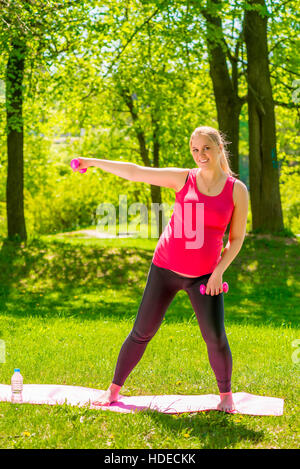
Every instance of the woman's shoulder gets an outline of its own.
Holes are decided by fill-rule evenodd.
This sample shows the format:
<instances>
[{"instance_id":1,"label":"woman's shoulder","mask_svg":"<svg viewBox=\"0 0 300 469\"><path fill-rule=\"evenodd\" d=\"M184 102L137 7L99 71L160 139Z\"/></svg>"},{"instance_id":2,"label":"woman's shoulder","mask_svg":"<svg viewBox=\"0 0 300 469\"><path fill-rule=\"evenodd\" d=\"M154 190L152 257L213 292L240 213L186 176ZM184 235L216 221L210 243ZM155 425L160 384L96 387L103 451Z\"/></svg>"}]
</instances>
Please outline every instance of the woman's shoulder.
<instances>
[{"instance_id":1,"label":"woman's shoulder","mask_svg":"<svg viewBox=\"0 0 300 469\"><path fill-rule=\"evenodd\" d=\"M233 201L235 206L237 202L242 199L243 200L246 198L248 198L248 189L246 185L240 180L231 176L231 177L233 180Z\"/></svg>"}]
</instances>

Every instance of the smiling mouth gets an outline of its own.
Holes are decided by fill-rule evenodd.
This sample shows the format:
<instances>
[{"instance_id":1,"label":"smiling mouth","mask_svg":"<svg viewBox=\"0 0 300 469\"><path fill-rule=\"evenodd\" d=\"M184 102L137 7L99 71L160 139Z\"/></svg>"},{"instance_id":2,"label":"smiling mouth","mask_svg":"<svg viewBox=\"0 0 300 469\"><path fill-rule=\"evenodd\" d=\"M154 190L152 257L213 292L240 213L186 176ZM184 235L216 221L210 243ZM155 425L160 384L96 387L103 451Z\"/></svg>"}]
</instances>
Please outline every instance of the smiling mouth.
<instances>
[{"instance_id":1,"label":"smiling mouth","mask_svg":"<svg viewBox=\"0 0 300 469\"><path fill-rule=\"evenodd\" d=\"M199 160L200 163L207 163L208 161L208 159L204 160Z\"/></svg>"}]
</instances>

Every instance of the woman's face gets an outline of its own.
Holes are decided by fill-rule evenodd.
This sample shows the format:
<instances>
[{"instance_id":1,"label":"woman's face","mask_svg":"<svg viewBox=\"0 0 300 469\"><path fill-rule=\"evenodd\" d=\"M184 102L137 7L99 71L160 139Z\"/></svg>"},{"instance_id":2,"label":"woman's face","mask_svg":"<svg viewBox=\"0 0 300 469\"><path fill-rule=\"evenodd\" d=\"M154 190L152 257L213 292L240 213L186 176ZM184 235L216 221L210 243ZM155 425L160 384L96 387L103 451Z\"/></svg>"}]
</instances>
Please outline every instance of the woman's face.
<instances>
[{"instance_id":1,"label":"woman's face","mask_svg":"<svg viewBox=\"0 0 300 469\"><path fill-rule=\"evenodd\" d=\"M199 167L204 169L209 168L211 169L217 166L220 162L222 145L218 145L212 141L210 137L205 135L199 135L193 137L191 144L191 151L195 162Z\"/></svg>"}]
</instances>

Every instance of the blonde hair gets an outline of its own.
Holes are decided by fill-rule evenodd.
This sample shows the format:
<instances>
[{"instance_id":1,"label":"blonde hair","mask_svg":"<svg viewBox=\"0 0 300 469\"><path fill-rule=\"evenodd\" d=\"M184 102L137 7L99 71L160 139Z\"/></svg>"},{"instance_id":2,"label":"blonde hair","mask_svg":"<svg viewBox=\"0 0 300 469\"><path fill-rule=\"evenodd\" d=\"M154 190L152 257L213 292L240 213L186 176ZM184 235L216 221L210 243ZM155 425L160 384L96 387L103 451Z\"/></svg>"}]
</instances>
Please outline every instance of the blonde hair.
<instances>
[{"instance_id":1,"label":"blonde hair","mask_svg":"<svg viewBox=\"0 0 300 469\"><path fill-rule=\"evenodd\" d=\"M230 169L230 153L225 146L232 142L226 141L224 133L212 127L206 126L200 126L195 129L192 133L190 139L190 148L191 150L192 140L195 136L202 135L207 135L218 147L221 143L223 145L221 153L221 159L220 164L223 171L227 173L231 176L238 176Z\"/></svg>"}]
</instances>

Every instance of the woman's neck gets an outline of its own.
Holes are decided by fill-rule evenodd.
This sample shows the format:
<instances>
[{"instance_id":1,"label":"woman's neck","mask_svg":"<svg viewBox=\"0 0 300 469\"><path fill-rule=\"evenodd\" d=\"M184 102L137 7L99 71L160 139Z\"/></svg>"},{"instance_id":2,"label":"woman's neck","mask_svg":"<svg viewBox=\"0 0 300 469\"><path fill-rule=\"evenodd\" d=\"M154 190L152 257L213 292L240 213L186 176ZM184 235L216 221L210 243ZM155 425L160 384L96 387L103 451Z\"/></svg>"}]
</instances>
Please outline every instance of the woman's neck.
<instances>
[{"instance_id":1,"label":"woman's neck","mask_svg":"<svg viewBox=\"0 0 300 469\"><path fill-rule=\"evenodd\" d=\"M226 174L221 168L219 169L204 170L201 167L199 172L201 177L207 185L212 185L222 179Z\"/></svg>"}]
</instances>

